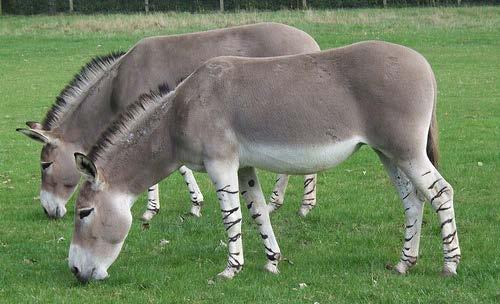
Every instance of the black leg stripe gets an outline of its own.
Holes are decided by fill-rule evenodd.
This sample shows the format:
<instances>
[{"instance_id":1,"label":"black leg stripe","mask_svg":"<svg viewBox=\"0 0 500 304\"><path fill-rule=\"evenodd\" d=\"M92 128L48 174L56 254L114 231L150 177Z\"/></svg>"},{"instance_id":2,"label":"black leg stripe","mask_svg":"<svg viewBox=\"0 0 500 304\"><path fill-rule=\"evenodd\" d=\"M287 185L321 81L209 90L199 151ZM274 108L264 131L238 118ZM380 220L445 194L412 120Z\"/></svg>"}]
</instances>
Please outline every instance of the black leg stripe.
<instances>
[{"instance_id":1,"label":"black leg stripe","mask_svg":"<svg viewBox=\"0 0 500 304\"><path fill-rule=\"evenodd\" d=\"M456 247L454 248L453 248L449 250L444 250L444 252L445 254L450 253L458 249L460 247Z\"/></svg>"},{"instance_id":2,"label":"black leg stripe","mask_svg":"<svg viewBox=\"0 0 500 304\"><path fill-rule=\"evenodd\" d=\"M452 206L444 208L443 207L443 206L451 201L451 199L441 204L436 210L436 212L438 212L450 209L451 207Z\"/></svg>"},{"instance_id":3,"label":"black leg stripe","mask_svg":"<svg viewBox=\"0 0 500 304\"><path fill-rule=\"evenodd\" d=\"M266 250L269 253L266 253L267 256L269 260L275 260L276 258L277 253L275 252L264 244L264 246Z\"/></svg>"},{"instance_id":4,"label":"black leg stripe","mask_svg":"<svg viewBox=\"0 0 500 304\"><path fill-rule=\"evenodd\" d=\"M413 238L416 234L416 231L411 237L407 238L405 238L405 242L407 242L413 239Z\"/></svg>"},{"instance_id":5,"label":"black leg stripe","mask_svg":"<svg viewBox=\"0 0 500 304\"><path fill-rule=\"evenodd\" d=\"M415 259L416 261L417 257L408 255L404 252L402 252L403 256L405 256L407 258L411 259Z\"/></svg>"},{"instance_id":6,"label":"black leg stripe","mask_svg":"<svg viewBox=\"0 0 500 304\"><path fill-rule=\"evenodd\" d=\"M460 254L458 254L448 257L444 257L445 260L449 260L456 259L460 260L461 256Z\"/></svg>"},{"instance_id":7,"label":"black leg stripe","mask_svg":"<svg viewBox=\"0 0 500 304\"><path fill-rule=\"evenodd\" d=\"M445 225L449 223L452 223L453 219L454 218L449 218L451 219L446 220L442 223L441 224L441 230L444 226Z\"/></svg>"},{"instance_id":8,"label":"black leg stripe","mask_svg":"<svg viewBox=\"0 0 500 304\"><path fill-rule=\"evenodd\" d=\"M411 193L411 191L403 197L402 200L405 200Z\"/></svg>"},{"instance_id":9,"label":"black leg stripe","mask_svg":"<svg viewBox=\"0 0 500 304\"><path fill-rule=\"evenodd\" d=\"M222 212L225 213L224 218L223 216L223 220L227 219L229 216L238 210L239 210L239 207L235 207L235 208L229 210L225 210L221 209Z\"/></svg>"},{"instance_id":10,"label":"black leg stripe","mask_svg":"<svg viewBox=\"0 0 500 304\"><path fill-rule=\"evenodd\" d=\"M440 197L444 192L448 191L448 187L446 186L444 187L440 190L438 192L431 200L430 203L432 204L435 199Z\"/></svg>"},{"instance_id":11,"label":"black leg stripe","mask_svg":"<svg viewBox=\"0 0 500 304\"><path fill-rule=\"evenodd\" d=\"M263 214L257 213L255 215L254 213L251 217L255 220L256 218L261 216Z\"/></svg>"},{"instance_id":12,"label":"black leg stripe","mask_svg":"<svg viewBox=\"0 0 500 304\"><path fill-rule=\"evenodd\" d=\"M201 206L203 202L199 202L194 200L191 200L191 202L192 204L197 206Z\"/></svg>"},{"instance_id":13,"label":"black leg stripe","mask_svg":"<svg viewBox=\"0 0 500 304\"><path fill-rule=\"evenodd\" d=\"M456 235L456 231L452 233L447 236L446 235L443 239L443 244L449 245L450 244L453 242Z\"/></svg>"},{"instance_id":14,"label":"black leg stripe","mask_svg":"<svg viewBox=\"0 0 500 304\"><path fill-rule=\"evenodd\" d=\"M308 195L315 191L315 186L312 187L314 188L309 191L305 193L304 194L304 195Z\"/></svg>"},{"instance_id":15,"label":"black leg stripe","mask_svg":"<svg viewBox=\"0 0 500 304\"><path fill-rule=\"evenodd\" d=\"M275 252L264 244L265 249L268 251L272 253L273 253Z\"/></svg>"},{"instance_id":16,"label":"black leg stripe","mask_svg":"<svg viewBox=\"0 0 500 304\"><path fill-rule=\"evenodd\" d=\"M217 190L215 191L218 192L224 192L230 194L238 194L238 191L231 191L226 189L231 186L229 185L228 185L224 186L224 187Z\"/></svg>"},{"instance_id":17,"label":"black leg stripe","mask_svg":"<svg viewBox=\"0 0 500 304\"><path fill-rule=\"evenodd\" d=\"M407 262L412 265L415 265L417 261L416 260L406 259L400 259L403 261Z\"/></svg>"},{"instance_id":18,"label":"black leg stripe","mask_svg":"<svg viewBox=\"0 0 500 304\"><path fill-rule=\"evenodd\" d=\"M407 228L411 228L417 223L417 219L415 219L414 223L410 225L407 225L406 228L409 229Z\"/></svg>"},{"instance_id":19,"label":"black leg stripe","mask_svg":"<svg viewBox=\"0 0 500 304\"><path fill-rule=\"evenodd\" d=\"M452 232L454 233L451 233L448 235L444 237L443 236L443 241L453 237L456 233L456 231Z\"/></svg>"},{"instance_id":20,"label":"black leg stripe","mask_svg":"<svg viewBox=\"0 0 500 304\"><path fill-rule=\"evenodd\" d=\"M235 253L229 253L229 257L228 266L232 267L233 268L239 269L243 266L242 265L234 256L236 256L240 254L239 252Z\"/></svg>"},{"instance_id":21,"label":"black leg stripe","mask_svg":"<svg viewBox=\"0 0 500 304\"><path fill-rule=\"evenodd\" d=\"M266 255L268 259L268 260L273 261L277 260L276 255L275 253L271 254L266 254Z\"/></svg>"},{"instance_id":22,"label":"black leg stripe","mask_svg":"<svg viewBox=\"0 0 500 304\"><path fill-rule=\"evenodd\" d=\"M235 242L241 237L241 233L236 234L235 236L231 237L229 237L228 242L228 243L231 242Z\"/></svg>"},{"instance_id":23,"label":"black leg stripe","mask_svg":"<svg viewBox=\"0 0 500 304\"><path fill-rule=\"evenodd\" d=\"M440 178L438 179L431 184L428 188L429 190L433 188L437 182L440 182L438 181L442 180L442 178Z\"/></svg>"},{"instance_id":24,"label":"black leg stripe","mask_svg":"<svg viewBox=\"0 0 500 304\"><path fill-rule=\"evenodd\" d=\"M313 180L313 178L309 178L305 180L304 183L304 188L306 188Z\"/></svg>"},{"instance_id":25,"label":"black leg stripe","mask_svg":"<svg viewBox=\"0 0 500 304\"><path fill-rule=\"evenodd\" d=\"M240 218L234 221L226 222L224 224L226 227L226 231L228 230L235 225L241 222L243 220Z\"/></svg>"}]
</instances>

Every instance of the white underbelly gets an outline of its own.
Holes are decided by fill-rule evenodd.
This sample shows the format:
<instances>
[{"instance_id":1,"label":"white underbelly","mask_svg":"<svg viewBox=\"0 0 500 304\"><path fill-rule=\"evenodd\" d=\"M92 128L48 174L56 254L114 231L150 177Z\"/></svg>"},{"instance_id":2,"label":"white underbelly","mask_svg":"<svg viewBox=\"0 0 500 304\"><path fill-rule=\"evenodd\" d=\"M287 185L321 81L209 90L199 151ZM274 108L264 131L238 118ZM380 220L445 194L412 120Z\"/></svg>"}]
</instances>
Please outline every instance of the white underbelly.
<instances>
[{"instance_id":1,"label":"white underbelly","mask_svg":"<svg viewBox=\"0 0 500 304\"><path fill-rule=\"evenodd\" d=\"M357 150L362 143L361 138L353 138L351 139L329 144L307 145L294 146L286 145L269 145L252 143L240 142L240 153L239 158L241 167L250 166L280 173L295 174L305 174L318 172L335 166L345 160Z\"/></svg>"}]
</instances>

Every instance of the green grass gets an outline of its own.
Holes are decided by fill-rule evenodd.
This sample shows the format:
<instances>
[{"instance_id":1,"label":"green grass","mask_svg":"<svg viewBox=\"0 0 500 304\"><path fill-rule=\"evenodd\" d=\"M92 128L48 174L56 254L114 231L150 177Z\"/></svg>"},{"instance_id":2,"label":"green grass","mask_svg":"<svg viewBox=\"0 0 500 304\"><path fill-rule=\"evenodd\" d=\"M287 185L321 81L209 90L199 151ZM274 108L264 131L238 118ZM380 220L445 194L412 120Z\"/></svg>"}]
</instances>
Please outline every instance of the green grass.
<instances>
[{"instance_id":1,"label":"green grass","mask_svg":"<svg viewBox=\"0 0 500 304\"><path fill-rule=\"evenodd\" d=\"M75 16L0 17L0 302L84 302L251 303L388 303L491 303L500 301L500 189L500 7L472 7L468 8L433 8L345 10L329 11L243 13L203 15L179 14ZM226 238L213 188L205 175L197 175L207 203L201 219L179 217L189 209L187 190L177 173L161 185L162 210L147 231L142 231L140 221L135 221L120 257L110 269L110 278L104 282L79 285L69 271L66 259L72 231L74 197L69 204L68 215L63 220L51 221L44 217L37 198L39 189L39 145L13 131L27 120L41 120L56 96L82 64L95 55L129 47L142 37L161 34L180 33L264 20L284 22L309 32L324 49L368 39L379 39L407 45L422 53L430 61L437 77L439 90L438 107L442 153L441 172L455 188L455 206L463 257L457 278L445 279L439 276L442 265L441 243L437 218L427 204L424 220L419 264L406 276L397 276L383 267L397 261L402 244L404 217L401 204L375 154L366 147L337 168L319 174L318 207L304 220L295 215L301 198L302 178L292 178L285 205L272 219L283 254L289 260L280 263L281 275L275 276L262 271L265 259L257 230L245 212L243 225L246 260L245 270L234 280L208 283L226 264L226 249L218 244ZM275 179L272 174L261 172L261 180L268 195ZM142 196L132 208L137 220L144 208L145 200ZM171 243L161 248L161 239L168 239ZM299 290L298 283L306 283L308 287Z\"/></svg>"}]
</instances>

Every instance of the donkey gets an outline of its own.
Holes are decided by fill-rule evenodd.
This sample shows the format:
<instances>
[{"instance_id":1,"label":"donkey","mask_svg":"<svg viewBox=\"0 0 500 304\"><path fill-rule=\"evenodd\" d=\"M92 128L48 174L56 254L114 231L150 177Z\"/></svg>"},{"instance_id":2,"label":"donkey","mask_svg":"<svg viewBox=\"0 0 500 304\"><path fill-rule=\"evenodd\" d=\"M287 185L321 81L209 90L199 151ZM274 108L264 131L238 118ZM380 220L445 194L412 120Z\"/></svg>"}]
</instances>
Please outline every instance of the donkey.
<instances>
[{"instance_id":1,"label":"donkey","mask_svg":"<svg viewBox=\"0 0 500 304\"><path fill-rule=\"evenodd\" d=\"M108 56L95 58L81 70L59 96L42 123L27 122L29 129L17 129L22 133L44 144L41 155L42 180L40 198L45 213L51 218L61 218L66 212L65 205L75 190L80 178L75 166L73 154L77 152L88 152L106 126L142 94L156 88L161 83L167 88L173 88L207 59L222 55L233 55L253 57L263 57L314 52L319 51L319 47L312 37L298 29L278 23L261 23L252 25L181 35L146 38L140 41L126 53L114 53ZM178 171L183 175L189 190L192 204L191 213L199 217L203 198L192 172L183 165ZM158 185L148 188L148 206L141 219L149 221L160 209ZM282 204L285 184L279 182L272 198L272 210L277 208ZM315 193L306 188L304 198L315 201ZM314 205L304 205L307 211Z\"/></svg>"},{"instance_id":2,"label":"donkey","mask_svg":"<svg viewBox=\"0 0 500 304\"><path fill-rule=\"evenodd\" d=\"M107 270L118 255L131 225L130 208L138 194L184 165L193 169L207 172L214 184L221 207L223 222L228 235L228 263L221 276L231 278L242 269L244 262L242 243L239 192L243 196L262 237L267 257L266 270L276 273L281 253L270 223L268 211L255 168L290 174L307 174L331 168L345 160L362 145L368 145L375 150L397 189L404 205L406 219L405 238L399 263L394 267L397 272L404 273L417 263L424 198L429 201L439 217L444 249L444 275L454 275L460 260L460 251L454 213L452 187L437 170L436 82L432 69L423 56L406 47L379 41L367 41L319 53L266 58L219 57L206 62L171 92L152 94L133 104L103 135L87 156L77 153L75 159L77 167L87 178L80 189L76 204L74 233L69 252L69 267L81 281L107 278Z\"/></svg>"}]
</instances>

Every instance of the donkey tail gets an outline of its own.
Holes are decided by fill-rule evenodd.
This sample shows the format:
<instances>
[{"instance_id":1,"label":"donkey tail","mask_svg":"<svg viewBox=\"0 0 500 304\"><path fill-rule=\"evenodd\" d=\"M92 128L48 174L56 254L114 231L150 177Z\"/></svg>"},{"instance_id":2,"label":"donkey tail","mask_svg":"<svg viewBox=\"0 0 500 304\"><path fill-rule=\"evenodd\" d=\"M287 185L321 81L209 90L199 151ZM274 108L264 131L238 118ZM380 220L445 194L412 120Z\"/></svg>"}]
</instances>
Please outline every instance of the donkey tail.
<instances>
[{"instance_id":1,"label":"donkey tail","mask_svg":"<svg viewBox=\"0 0 500 304\"><path fill-rule=\"evenodd\" d=\"M437 87L436 80L433 74L434 97L434 102L432 114L431 121L428 133L427 145L426 149L428 158L437 169L438 165L439 156L438 133L438 128L436 115L437 95Z\"/></svg>"}]
</instances>

